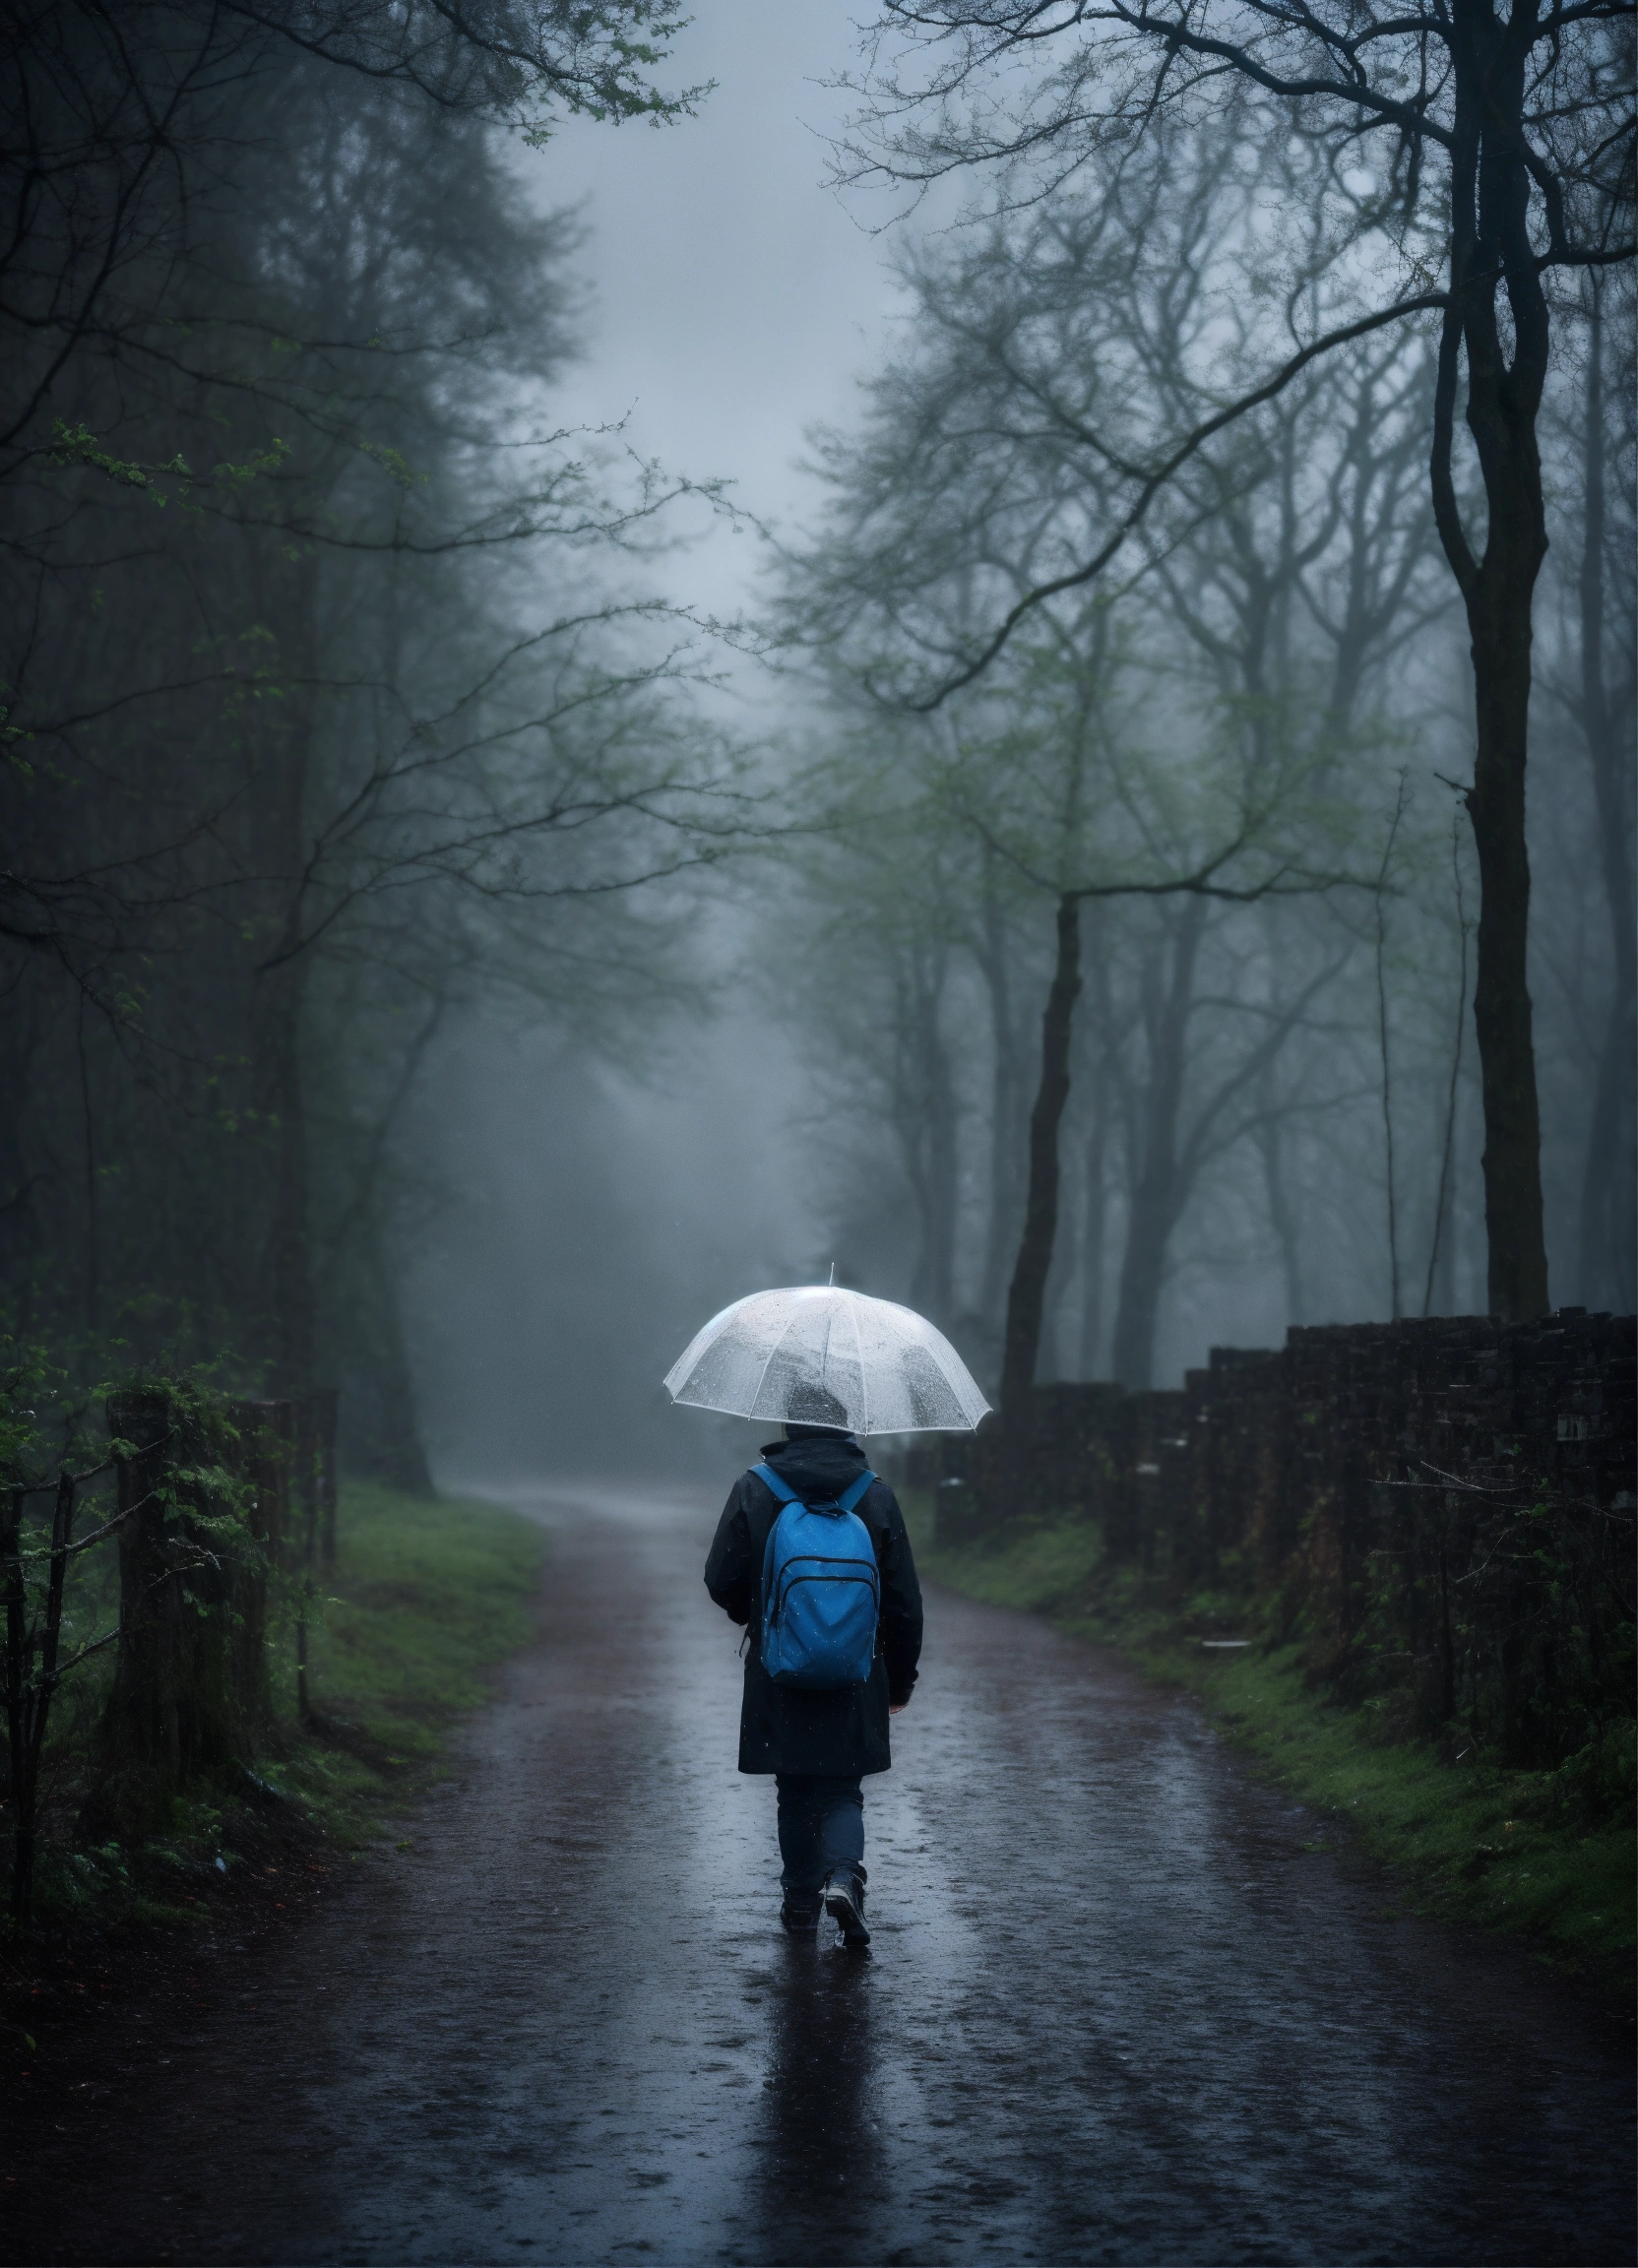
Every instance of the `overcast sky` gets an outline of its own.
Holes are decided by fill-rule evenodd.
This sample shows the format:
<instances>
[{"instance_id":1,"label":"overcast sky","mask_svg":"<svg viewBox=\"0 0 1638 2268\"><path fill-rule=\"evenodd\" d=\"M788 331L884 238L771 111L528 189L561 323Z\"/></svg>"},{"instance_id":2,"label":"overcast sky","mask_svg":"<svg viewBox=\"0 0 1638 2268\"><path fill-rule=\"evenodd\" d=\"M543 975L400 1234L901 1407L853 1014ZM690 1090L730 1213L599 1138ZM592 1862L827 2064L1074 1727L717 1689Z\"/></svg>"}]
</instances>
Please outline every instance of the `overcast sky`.
<instances>
[{"instance_id":1,"label":"overcast sky","mask_svg":"<svg viewBox=\"0 0 1638 2268\"><path fill-rule=\"evenodd\" d=\"M713 1021L683 1036L662 1075L648 1083L559 1056L549 1036L513 1043L478 1026L454 1038L428 1089L447 1181L460 1200L423 1250L415 1323L426 1426L445 1480L609 1466L627 1470L713 1454L731 1469L744 1445L723 1446L719 1421L669 1410L658 1379L694 1331L726 1299L774 1282L823 1280L830 1253L800 1112L807 1098L785 1033L756 1001L726 996ZM596 424L628 413L633 447L694 476L729 478L746 510L787 526L811 508L812 491L794 469L811 423L852 418L852 382L879 360L897 296L882 264L887 247L826 189L827 142L847 103L819 83L852 61L854 0L703 0L674 60L673 83L718 80L698 118L662 130L571 122L525 164L543 206L581 205L591 233L579 266L593 288L585 356L554 398L562 422ZM660 569L670 596L723 616L757 606L761 543L724 531Z\"/></svg>"},{"instance_id":2,"label":"overcast sky","mask_svg":"<svg viewBox=\"0 0 1638 2268\"><path fill-rule=\"evenodd\" d=\"M631 412L629 435L638 452L697 477L728 477L747 510L789 527L810 494L794 469L810 423L851 417L851 382L878 358L896 294L882 265L888 242L860 224L882 214L862 200L850 212L824 184L828 134L846 115L847 99L819 83L853 62L858 0L702 0L669 71L673 82L719 81L697 117L661 130L571 121L528 164L544 203L584 205L593 235L581 261L595 287L587 354L559 397L565 420L594 422ZM722 613L755 601L760 544L723 533L666 572L673 595Z\"/></svg>"}]
</instances>

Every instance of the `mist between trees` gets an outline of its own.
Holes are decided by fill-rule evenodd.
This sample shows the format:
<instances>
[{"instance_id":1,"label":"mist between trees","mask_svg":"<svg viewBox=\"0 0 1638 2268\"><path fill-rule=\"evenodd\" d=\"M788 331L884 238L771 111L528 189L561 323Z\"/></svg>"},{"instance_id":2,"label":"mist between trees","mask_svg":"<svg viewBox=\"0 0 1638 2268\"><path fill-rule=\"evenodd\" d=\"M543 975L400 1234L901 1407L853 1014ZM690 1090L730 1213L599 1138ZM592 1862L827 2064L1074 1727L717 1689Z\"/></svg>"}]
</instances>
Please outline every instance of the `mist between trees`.
<instances>
[{"instance_id":1,"label":"mist between trees","mask_svg":"<svg viewBox=\"0 0 1638 2268\"><path fill-rule=\"evenodd\" d=\"M288 1396L339 1383L346 1456L399 1483L424 1487L408 1284L452 1196L437 1130L463 1033L546 1034L576 1067L658 1061L728 1000L794 1035L801 1092L768 1100L765 1140L802 1152L840 1275L933 1314L1007 1404L1049 1375L1157 1383L1226 1312L1263 1339L1285 1322L1546 1305L1535 1191L1544 1191L1552 1301L1633 1305L1633 359L1625 29L1614 7L1565 11L1519 65L1525 242L1484 268L1427 172L1463 136L1449 24L1427 20L1420 91L1207 64L1179 33L1146 80L1150 17L1060 9L1034 50L1022 8L890 10L933 73L912 90L876 44L852 167L908 183L976 165L966 223L900 242L907 320L850 425L814 441L821 509L779 553L766 619L726 639L653 595L676 508L729 503L630 454L620 431L558 431L552 383L575 348L596 243L526 196L514 155L566 107L694 133L684 38L669 7L148 7L15 10L8 31L4 533L8 860L0 917L8 1002L0 1230L9 1328L90 1385L125 1359L218 1360L232 1381ZM752 736L719 685L772 664L785 726ZM1534 884L1521 862L1527 704ZM1530 552L1535 464L1552 547ZM1267 36L1340 41L1306 13Z\"/></svg>"},{"instance_id":2,"label":"mist between trees","mask_svg":"<svg viewBox=\"0 0 1638 2268\"><path fill-rule=\"evenodd\" d=\"M5 1270L16 1331L69 1345L90 1377L107 1341L186 1361L225 1354L277 1393L341 1378L355 1451L397 1480L424 1487L395 1278L427 1202L414 1159L394 1151L394 1121L439 1030L476 1000L602 1036L688 1000L679 897L645 886L696 872L761 821L741 757L698 713L701 644L690 623L642 590L642 553L679 490L607 434L556 430L551 380L575 346L577 222L531 208L510 151L567 107L664 119L687 105L651 83L641 32L665 32L668 8L439 13L343 3L309 10L93 6L15 13L9 30L7 154L18 220L6 263L5 597L8 772Z\"/></svg>"},{"instance_id":3,"label":"mist between trees","mask_svg":"<svg viewBox=\"0 0 1638 2268\"><path fill-rule=\"evenodd\" d=\"M818 644L846 756L821 758L820 800L847 777L864 824L814 872L818 997L846 1002L836 1114L866 1063L908 1193L911 1292L987 1351L1006 1404L1046 1373L1153 1384L1164 1302L1277 1272L1288 1322L1482 1309L1493 1265L1476 1153L1485 1137L1480 1066L1470 1020L1482 898L1463 783L1473 776L1459 598L1441 554L1425 476L1438 343L1423 326L1376 330L1317 361L1179 467L1096 580L1076 571L1122 522L1140 469L1242 397L1271 362L1271 337L1322 328L1323 278L1353 294L1369 245L1334 245L1338 203L1368 211L1370 181L1253 95L1220 94L1210 112L1089 159L1047 195L1000 200L965 232L937 239L906 263L914 300L905 352L872 388L860 433L826 438L820 463L832 498L825 539L791 565L787 630ZM1627 764L1589 723L1610 696L1631 715L1630 526L1614 536L1608 465L1630 448L1629 410L1611 411L1628 303L1606 277L1562 310L1567 342L1544 417L1557 547L1540 610L1535 982L1560 1295L1629 1302L1632 996L1626 976ZM905 1211L882 1195L878 1145L856 1169L859 1258ZM996 644L992 627L1031 593L1063 585Z\"/></svg>"}]
</instances>

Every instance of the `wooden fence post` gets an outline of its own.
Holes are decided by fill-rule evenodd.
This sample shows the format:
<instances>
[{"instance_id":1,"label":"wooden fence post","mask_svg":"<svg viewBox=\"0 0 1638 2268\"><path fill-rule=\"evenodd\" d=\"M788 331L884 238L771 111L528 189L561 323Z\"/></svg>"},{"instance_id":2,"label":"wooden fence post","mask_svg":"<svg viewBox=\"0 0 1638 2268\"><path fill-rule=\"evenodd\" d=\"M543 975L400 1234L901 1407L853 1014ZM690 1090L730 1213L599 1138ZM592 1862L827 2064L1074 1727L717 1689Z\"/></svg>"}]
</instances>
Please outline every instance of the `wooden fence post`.
<instances>
[{"instance_id":1,"label":"wooden fence post","mask_svg":"<svg viewBox=\"0 0 1638 2268\"><path fill-rule=\"evenodd\" d=\"M320 1523L320 1558L327 1569L335 1564L338 1545L338 1433L339 1394L336 1388L319 1389L308 1399L313 1415Z\"/></svg>"},{"instance_id":2,"label":"wooden fence post","mask_svg":"<svg viewBox=\"0 0 1638 2268\"><path fill-rule=\"evenodd\" d=\"M311 1721L308 1670L308 1605L312 1595L317 1542L318 1504L317 1445L313 1400L310 1396L293 1406L294 1426L292 1506L298 1518L291 1539L291 1560L300 1566L299 1603L297 1612L297 1715L303 1726Z\"/></svg>"},{"instance_id":3,"label":"wooden fence post","mask_svg":"<svg viewBox=\"0 0 1638 2268\"><path fill-rule=\"evenodd\" d=\"M247 1550L190 1519L189 1466L210 1464L217 1453L177 1399L158 1390L111 1396L108 1430L131 1444L134 1454L117 1460L118 1512L128 1515L119 1531L121 1616L113 1682L102 1726L102 1757L122 1810L142 1811L156 1796L223 1766L249 1760L266 1707L266 1568L263 1549ZM256 1497L247 1542L276 1541L278 1491L270 1472Z\"/></svg>"},{"instance_id":4,"label":"wooden fence post","mask_svg":"<svg viewBox=\"0 0 1638 2268\"><path fill-rule=\"evenodd\" d=\"M244 1401L232 1405L232 1416L241 1440L240 1458L251 1492L248 1515L259 1563L237 1570L233 1602L237 1613L233 1631L235 1696L241 1717L251 1727L265 1722L272 1712L271 1669L268 1656L268 1594L270 1577L285 1553L291 1522L292 1467L298 1453L298 1406L286 1400Z\"/></svg>"},{"instance_id":5,"label":"wooden fence post","mask_svg":"<svg viewBox=\"0 0 1638 2268\"><path fill-rule=\"evenodd\" d=\"M113 1682L103 1725L105 1759L122 1777L134 1777L139 1802L155 1784L177 1785L211 1745L206 1695L214 1680L200 1644L207 1623L190 1606L162 1491L182 1453L172 1404L163 1394L126 1394L109 1399L108 1431L130 1443L135 1453L119 1460L116 1474L117 1511L126 1516L119 1532L120 1630Z\"/></svg>"}]
</instances>

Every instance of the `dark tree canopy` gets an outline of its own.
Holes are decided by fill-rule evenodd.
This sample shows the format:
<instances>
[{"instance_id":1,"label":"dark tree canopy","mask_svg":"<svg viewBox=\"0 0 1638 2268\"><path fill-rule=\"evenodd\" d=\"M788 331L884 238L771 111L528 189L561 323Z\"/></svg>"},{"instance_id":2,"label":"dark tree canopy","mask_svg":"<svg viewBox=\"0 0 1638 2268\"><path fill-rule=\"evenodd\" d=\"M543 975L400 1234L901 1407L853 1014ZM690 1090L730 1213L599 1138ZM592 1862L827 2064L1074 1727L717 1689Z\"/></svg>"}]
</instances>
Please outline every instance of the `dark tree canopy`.
<instances>
[{"instance_id":1,"label":"dark tree canopy","mask_svg":"<svg viewBox=\"0 0 1638 2268\"><path fill-rule=\"evenodd\" d=\"M548 391L577 335L579 223L534 208L505 143L568 107L617 119L677 113L654 77L676 11L662 6L235 8L80 3L12 12L0 152L14 226L0 259L0 671L4 683L8 859L0 893L5 1082L15 1103L0 1131L0 1255L8 1328L95 1352L113 1331L144 1353L231 1351L249 1374L299 1391L323 1368L343 1380L350 1422L413 1480L420 1469L391 1254L428 1204L395 1165L393 1127L452 1008L495 993L590 1034L677 989L652 964L672 915L640 909L640 886L708 865L747 817L721 740L693 719L691 627L628 583L647 529L677 490L602 436L556 431Z\"/></svg>"}]
</instances>

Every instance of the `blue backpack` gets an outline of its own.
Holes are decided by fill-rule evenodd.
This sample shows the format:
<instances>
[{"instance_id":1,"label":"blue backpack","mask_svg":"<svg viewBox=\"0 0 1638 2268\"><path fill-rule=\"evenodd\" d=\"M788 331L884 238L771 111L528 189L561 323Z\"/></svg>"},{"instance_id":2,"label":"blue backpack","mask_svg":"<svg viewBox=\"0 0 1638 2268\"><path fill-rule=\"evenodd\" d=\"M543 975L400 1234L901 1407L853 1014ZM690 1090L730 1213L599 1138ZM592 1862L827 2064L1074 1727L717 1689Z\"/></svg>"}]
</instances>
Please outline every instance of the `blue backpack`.
<instances>
[{"instance_id":1,"label":"blue backpack","mask_svg":"<svg viewBox=\"0 0 1638 2268\"><path fill-rule=\"evenodd\" d=\"M854 1510L876 1478L868 1469L832 1502L809 1505L765 1463L751 1468L783 1506L769 1535L763 1564L760 1658L775 1681L809 1688L834 1688L864 1683L870 1675L875 1649L881 1584L869 1532Z\"/></svg>"}]
</instances>

